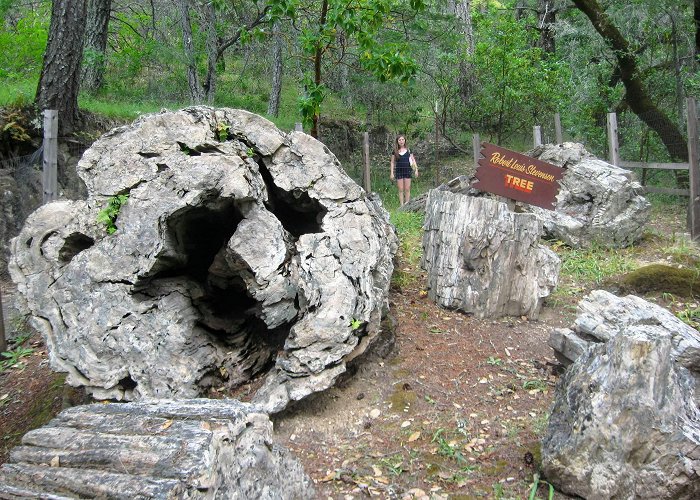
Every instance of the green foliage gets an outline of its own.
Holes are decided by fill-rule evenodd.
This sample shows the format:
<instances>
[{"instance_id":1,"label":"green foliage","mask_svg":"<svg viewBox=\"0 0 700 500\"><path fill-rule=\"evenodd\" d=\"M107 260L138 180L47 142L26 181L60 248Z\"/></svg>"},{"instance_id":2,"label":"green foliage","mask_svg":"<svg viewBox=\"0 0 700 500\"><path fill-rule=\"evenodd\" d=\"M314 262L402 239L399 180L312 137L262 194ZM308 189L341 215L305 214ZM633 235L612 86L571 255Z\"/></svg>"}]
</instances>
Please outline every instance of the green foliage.
<instances>
[{"instance_id":1,"label":"green foliage","mask_svg":"<svg viewBox=\"0 0 700 500\"><path fill-rule=\"evenodd\" d=\"M46 42L50 17L50 5L47 1L40 3L36 8L23 10L23 15L14 20L8 19L7 15L10 8L14 9L13 2L5 0L0 4L3 26L0 30L0 81L20 81L29 77L39 77Z\"/></svg>"},{"instance_id":2,"label":"green foliage","mask_svg":"<svg viewBox=\"0 0 700 500\"><path fill-rule=\"evenodd\" d=\"M553 485L541 479L539 473L535 473L533 476L533 481L528 498L528 500L535 500L537 497L537 492L540 484L546 484L548 487L548 500L552 500L554 497L554 489Z\"/></svg>"},{"instance_id":3,"label":"green foliage","mask_svg":"<svg viewBox=\"0 0 700 500\"><path fill-rule=\"evenodd\" d=\"M18 346L13 349L5 352L0 353L0 357L1 357L6 359L0 360L0 373L10 368L21 365L21 359L30 356L34 351L34 349Z\"/></svg>"},{"instance_id":4,"label":"green foliage","mask_svg":"<svg viewBox=\"0 0 700 500\"><path fill-rule=\"evenodd\" d=\"M111 197L108 202L106 207L99 212L97 218L98 222L105 224L107 233L112 234L116 232L117 228L115 223L121 209L128 199L128 195L123 194Z\"/></svg>"},{"instance_id":5,"label":"green foliage","mask_svg":"<svg viewBox=\"0 0 700 500\"><path fill-rule=\"evenodd\" d=\"M354 331L358 329L362 326L362 321L361 321L357 319L353 318L350 323L351 329Z\"/></svg>"},{"instance_id":6,"label":"green foliage","mask_svg":"<svg viewBox=\"0 0 700 500\"><path fill-rule=\"evenodd\" d=\"M609 249L595 245L587 249L573 249L560 242L555 242L552 247L558 254L562 261L561 274L569 277L580 285L598 285L606 278L626 273L634 269L634 262L625 252L617 249Z\"/></svg>"}]
</instances>

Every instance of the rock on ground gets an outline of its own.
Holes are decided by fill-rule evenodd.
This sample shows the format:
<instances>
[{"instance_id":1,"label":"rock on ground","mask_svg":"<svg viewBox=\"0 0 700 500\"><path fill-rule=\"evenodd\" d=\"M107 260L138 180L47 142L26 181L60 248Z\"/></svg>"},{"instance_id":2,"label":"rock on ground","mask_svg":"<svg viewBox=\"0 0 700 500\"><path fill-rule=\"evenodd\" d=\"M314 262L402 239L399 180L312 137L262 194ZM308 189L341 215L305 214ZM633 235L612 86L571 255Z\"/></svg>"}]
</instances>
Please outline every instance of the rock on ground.
<instances>
[{"instance_id":1,"label":"rock on ground","mask_svg":"<svg viewBox=\"0 0 700 500\"><path fill-rule=\"evenodd\" d=\"M700 334L661 308L633 296L620 298L599 290L592 293L579 308L576 329L597 340L584 345L557 385L551 416L542 444L542 470L548 481L565 493L586 498L606 499L619 498L692 499L700 497L700 416L697 385L700 373Z\"/></svg>"},{"instance_id":2,"label":"rock on ground","mask_svg":"<svg viewBox=\"0 0 700 500\"><path fill-rule=\"evenodd\" d=\"M313 484L297 461L288 451L272 443L272 424L267 416L250 405L231 400L194 400L95 404L66 409L45 426L26 433L20 445L12 450L9 462L0 467L0 498L145 498L306 499L314 496Z\"/></svg>"},{"instance_id":3,"label":"rock on ground","mask_svg":"<svg viewBox=\"0 0 700 500\"><path fill-rule=\"evenodd\" d=\"M59 201L44 206L32 214L12 246L11 275L35 326L46 339L53 368L67 372L67 383L84 386L98 399L134 400L142 397L185 398L232 389L264 373L267 380L254 399L268 411L279 411L290 402L331 386L350 360L363 352L379 335L381 318L388 308L388 288L398 239L384 209L345 174L336 158L323 144L300 132L285 134L264 118L241 110L197 107L151 115L103 135L84 155L77 168L89 191L86 201ZM119 194L129 196L114 214L115 233L109 234L97 217Z\"/></svg>"}]
</instances>

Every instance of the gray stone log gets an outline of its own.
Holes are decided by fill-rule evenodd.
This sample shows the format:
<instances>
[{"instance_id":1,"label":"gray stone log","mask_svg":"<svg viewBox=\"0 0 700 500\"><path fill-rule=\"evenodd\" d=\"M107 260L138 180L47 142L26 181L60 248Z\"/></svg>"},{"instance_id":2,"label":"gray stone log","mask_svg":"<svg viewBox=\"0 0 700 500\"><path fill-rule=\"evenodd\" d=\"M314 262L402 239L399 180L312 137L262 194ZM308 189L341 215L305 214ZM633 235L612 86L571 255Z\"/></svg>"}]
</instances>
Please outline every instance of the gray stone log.
<instances>
[{"instance_id":1,"label":"gray stone log","mask_svg":"<svg viewBox=\"0 0 700 500\"><path fill-rule=\"evenodd\" d=\"M255 377L268 377L263 389L254 399L268 411L281 411L290 401L327 388L345 371L346 362L363 352L379 335L381 318L388 308L388 289L398 240L385 210L346 175L334 155L321 143L301 132L283 133L266 119L241 110L196 107L148 116L104 135L85 153L77 168L89 191L86 201L50 203L33 213L12 245L11 274L33 323L46 339L53 368L67 372L67 383L84 386L98 399L135 400L142 397L187 398L234 388ZM117 231L109 235L96 217L113 196L129 194L116 219Z\"/></svg>"},{"instance_id":2,"label":"gray stone log","mask_svg":"<svg viewBox=\"0 0 700 500\"><path fill-rule=\"evenodd\" d=\"M547 237L560 240L575 248L587 248L593 245L616 248L630 246L640 239L649 220L651 205L643 196L643 187L636 181L632 172L598 159L584 149L583 145L576 143L544 144L525 154L565 169L554 211L523 204L524 209L538 215L543 221Z\"/></svg>"},{"instance_id":3,"label":"gray stone log","mask_svg":"<svg viewBox=\"0 0 700 500\"><path fill-rule=\"evenodd\" d=\"M140 403L95 404L66 409L44 427L29 432L22 438L22 445L11 450L10 461L0 467L0 498L96 498L132 499L139 498L304 499L314 496L312 484L302 467L287 451L272 442L272 422L254 406L231 400L156 400Z\"/></svg>"},{"instance_id":4,"label":"gray stone log","mask_svg":"<svg viewBox=\"0 0 700 500\"><path fill-rule=\"evenodd\" d=\"M510 212L506 204L485 198L477 198L433 189L429 194L424 227L422 264L428 275L428 293L430 298L443 307L458 309L481 318L509 315L518 316L524 315L535 318L539 315L543 300L556 287L560 265L559 258L549 249L539 243L542 231L540 222L535 215Z\"/></svg>"},{"instance_id":5,"label":"gray stone log","mask_svg":"<svg viewBox=\"0 0 700 500\"><path fill-rule=\"evenodd\" d=\"M633 296L618 298L604 291L594 291L580 308L576 328L596 341L586 341L577 336L575 342L588 342L558 383L549 423L542 444L542 470L548 481L567 494L596 499L694 499L700 497L700 414L698 396L700 334L660 307Z\"/></svg>"},{"instance_id":6,"label":"gray stone log","mask_svg":"<svg viewBox=\"0 0 700 500\"><path fill-rule=\"evenodd\" d=\"M674 361L694 372L700 372L700 337L697 330L682 322L669 311L634 295L620 297L603 290L594 290L580 301L577 308L577 316L571 328L558 329L550 334L549 344L566 365L574 361L592 344L607 342L621 332L631 328L655 327L671 335L673 342L673 355Z\"/></svg>"}]
</instances>

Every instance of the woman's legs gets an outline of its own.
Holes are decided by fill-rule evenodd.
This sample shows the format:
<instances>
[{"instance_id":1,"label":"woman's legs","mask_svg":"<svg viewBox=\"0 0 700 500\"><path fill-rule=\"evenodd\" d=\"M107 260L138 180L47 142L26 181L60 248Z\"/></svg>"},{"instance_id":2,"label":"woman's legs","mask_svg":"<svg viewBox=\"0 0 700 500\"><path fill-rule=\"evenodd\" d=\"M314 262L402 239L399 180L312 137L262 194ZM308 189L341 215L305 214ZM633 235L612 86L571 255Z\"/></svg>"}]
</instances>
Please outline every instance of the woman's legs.
<instances>
[{"instance_id":1,"label":"woman's legs","mask_svg":"<svg viewBox=\"0 0 700 500\"><path fill-rule=\"evenodd\" d=\"M407 179L403 179L404 183L404 202L407 203L410 201L411 193L410 194L411 184L411 178L405 178Z\"/></svg>"},{"instance_id":2,"label":"woman's legs","mask_svg":"<svg viewBox=\"0 0 700 500\"><path fill-rule=\"evenodd\" d=\"M400 204L401 207L404 203L404 183L405 179L397 179L397 186Z\"/></svg>"}]
</instances>

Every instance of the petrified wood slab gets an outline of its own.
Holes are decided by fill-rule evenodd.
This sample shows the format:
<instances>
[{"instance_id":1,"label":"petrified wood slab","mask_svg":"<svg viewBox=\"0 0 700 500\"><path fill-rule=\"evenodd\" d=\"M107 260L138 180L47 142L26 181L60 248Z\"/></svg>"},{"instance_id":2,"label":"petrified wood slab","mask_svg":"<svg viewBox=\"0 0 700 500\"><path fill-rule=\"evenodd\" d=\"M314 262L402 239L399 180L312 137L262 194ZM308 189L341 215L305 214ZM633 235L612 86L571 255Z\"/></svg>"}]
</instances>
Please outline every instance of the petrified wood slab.
<instances>
[{"instance_id":1,"label":"petrified wood slab","mask_svg":"<svg viewBox=\"0 0 700 500\"><path fill-rule=\"evenodd\" d=\"M137 403L94 404L65 410L48 424L25 435L21 445L12 450L9 463L0 466L0 498L38 497L47 498L256 498L308 498L314 495L311 483L300 465L289 453L272 442L272 424L266 415L253 406L232 400L193 399L180 401L156 401Z\"/></svg>"}]
</instances>

